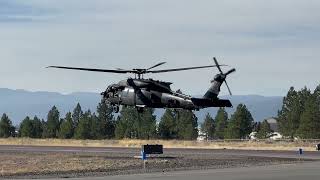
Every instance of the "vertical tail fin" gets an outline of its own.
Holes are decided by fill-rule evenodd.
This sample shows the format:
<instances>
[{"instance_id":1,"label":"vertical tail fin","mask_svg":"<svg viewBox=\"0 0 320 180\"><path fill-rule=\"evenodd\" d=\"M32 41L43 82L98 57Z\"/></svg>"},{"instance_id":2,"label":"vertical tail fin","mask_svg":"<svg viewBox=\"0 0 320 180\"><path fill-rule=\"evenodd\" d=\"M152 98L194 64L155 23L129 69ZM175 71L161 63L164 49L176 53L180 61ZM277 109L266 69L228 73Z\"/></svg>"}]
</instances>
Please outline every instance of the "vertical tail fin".
<instances>
[{"instance_id":1,"label":"vertical tail fin","mask_svg":"<svg viewBox=\"0 0 320 180\"><path fill-rule=\"evenodd\" d=\"M204 96L203 98L212 100L214 99L218 99L218 96L220 92L221 88L221 86L225 80L226 76L222 74L217 74L213 80L211 81L212 85L211 86Z\"/></svg>"}]
</instances>

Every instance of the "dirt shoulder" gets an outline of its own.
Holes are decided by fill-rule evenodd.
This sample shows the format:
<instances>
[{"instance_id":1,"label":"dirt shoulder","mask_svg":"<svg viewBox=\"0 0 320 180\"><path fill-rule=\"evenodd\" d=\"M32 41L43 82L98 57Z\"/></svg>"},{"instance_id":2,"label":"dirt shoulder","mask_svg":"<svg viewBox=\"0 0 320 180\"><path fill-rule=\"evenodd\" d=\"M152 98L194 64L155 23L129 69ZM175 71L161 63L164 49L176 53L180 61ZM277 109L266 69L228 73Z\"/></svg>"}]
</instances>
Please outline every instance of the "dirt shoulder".
<instances>
[{"instance_id":1,"label":"dirt shoulder","mask_svg":"<svg viewBox=\"0 0 320 180\"><path fill-rule=\"evenodd\" d=\"M279 164L288 164L304 162L309 160L303 160L287 158L260 157L256 156L232 155L206 150L183 150L185 151L171 150L167 151L166 156L158 156L148 159L146 165L146 169L143 169L143 161L134 157L138 153L137 149L131 149L121 153L115 152L92 153L84 152L26 152L22 151L10 152L0 152L0 178L40 178L63 177L63 178L76 177L106 176L111 175L136 174L155 172L163 172L196 169L216 169L238 167L242 167L263 166Z\"/></svg>"}]
</instances>

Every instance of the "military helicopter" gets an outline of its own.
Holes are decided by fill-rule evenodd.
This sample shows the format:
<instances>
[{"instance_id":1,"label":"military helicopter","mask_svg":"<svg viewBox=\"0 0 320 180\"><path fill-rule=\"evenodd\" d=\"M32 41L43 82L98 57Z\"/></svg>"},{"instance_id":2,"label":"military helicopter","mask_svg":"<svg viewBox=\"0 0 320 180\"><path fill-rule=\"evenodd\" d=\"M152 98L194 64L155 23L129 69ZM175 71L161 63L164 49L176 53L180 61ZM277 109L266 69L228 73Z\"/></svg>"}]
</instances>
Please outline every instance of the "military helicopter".
<instances>
[{"instance_id":1,"label":"military helicopter","mask_svg":"<svg viewBox=\"0 0 320 180\"><path fill-rule=\"evenodd\" d=\"M135 77L120 81L119 83L108 86L106 90L101 93L105 102L113 107L115 113L119 113L119 106L135 106L139 112L143 112L144 108L167 108L178 109L195 110L197 111L204 108L215 107L232 107L231 101L224 99L219 99L218 96L220 92L220 87L224 82L228 90L231 96L232 95L231 91L227 83L226 79L228 75L236 71L234 68L224 73L220 67L225 65L220 65L215 57L214 59L215 65L192 67L171 69L155 70L151 70L166 63L165 61L146 69L137 69L127 70L118 68L114 70L106 69L97 69L73 67L55 66L50 66L46 68L54 68L85 71L100 72L124 74L131 73L135 75ZM216 66L220 73L215 76L211 83L212 85L202 98L198 98L183 94L180 90L174 91L170 89L171 82L166 82L150 79L144 79L144 74L155 73L161 73L190 70L195 69L211 68Z\"/></svg>"}]
</instances>

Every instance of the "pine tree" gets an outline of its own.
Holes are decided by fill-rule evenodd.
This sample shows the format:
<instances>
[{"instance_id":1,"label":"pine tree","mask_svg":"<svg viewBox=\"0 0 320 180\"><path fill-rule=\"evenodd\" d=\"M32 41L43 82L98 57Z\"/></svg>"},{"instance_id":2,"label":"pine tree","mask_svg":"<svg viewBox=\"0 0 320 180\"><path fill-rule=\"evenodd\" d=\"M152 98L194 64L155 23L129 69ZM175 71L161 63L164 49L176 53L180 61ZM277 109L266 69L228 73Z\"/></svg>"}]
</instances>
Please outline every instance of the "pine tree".
<instances>
[{"instance_id":1,"label":"pine tree","mask_svg":"<svg viewBox=\"0 0 320 180\"><path fill-rule=\"evenodd\" d=\"M134 135L133 139L134 138L139 139L142 137L143 130L142 128L143 124L143 121L142 114L137 112L136 108L133 108L132 111L133 117L132 115L131 121L133 122L133 126L132 131Z\"/></svg>"},{"instance_id":2,"label":"pine tree","mask_svg":"<svg viewBox=\"0 0 320 180\"><path fill-rule=\"evenodd\" d=\"M305 105L308 100L309 96L310 98L312 94L311 91L311 90L306 87L303 88L303 89L298 92L298 96L300 104L300 107L302 107L301 113L301 115L304 110L305 106Z\"/></svg>"},{"instance_id":3,"label":"pine tree","mask_svg":"<svg viewBox=\"0 0 320 180\"><path fill-rule=\"evenodd\" d=\"M314 95L316 96L317 102L320 108L320 85L318 85L314 91Z\"/></svg>"},{"instance_id":4,"label":"pine tree","mask_svg":"<svg viewBox=\"0 0 320 180\"><path fill-rule=\"evenodd\" d=\"M40 119L36 116L32 119L27 116L20 124L19 135L21 137L37 138L41 138L43 133L43 125Z\"/></svg>"},{"instance_id":5,"label":"pine tree","mask_svg":"<svg viewBox=\"0 0 320 180\"><path fill-rule=\"evenodd\" d=\"M241 131L240 123L241 125L240 119L233 118L233 116L232 114L230 121L228 123L228 127L225 129L224 136L225 139L241 139L241 134L240 129Z\"/></svg>"},{"instance_id":6,"label":"pine tree","mask_svg":"<svg viewBox=\"0 0 320 180\"><path fill-rule=\"evenodd\" d=\"M198 127L197 118L193 113L192 111L188 110L181 110L177 111L177 127L178 137L179 139L188 140L193 140L197 139L198 135Z\"/></svg>"},{"instance_id":7,"label":"pine tree","mask_svg":"<svg viewBox=\"0 0 320 180\"><path fill-rule=\"evenodd\" d=\"M47 138L49 136L48 133L47 123L43 118L41 121L43 131L42 132L42 138Z\"/></svg>"},{"instance_id":8,"label":"pine tree","mask_svg":"<svg viewBox=\"0 0 320 180\"><path fill-rule=\"evenodd\" d=\"M56 138L59 130L60 122L60 114L58 110L54 105L51 110L49 112L47 116L47 124L46 131L48 131L44 134L46 134L46 138Z\"/></svg>"},{"instance_id":9,"label":"pine tree","mask_svg":"<svg viewBox=\"0 0 320 180\"><path fill-rule=\"evenodd\" d=\"M166 109L166 110L159 123L159 137L163 139L177 139L177 127L176 120L174 112L170 109Z\"/></svg>"},{"instance_id":10,"label":"pine tree","mask_svg":"<svg viewBox=\"0 0 320 180\"><path fill-rule=\"evenodd\" d=\"M95 113L94 112L91 116L90 121L90 133L89 138L92 139L101 139L100 129L101 131L101 129L99 125L100 125L99 120Z\"/></svg>"},{"instance_id":11,"label":"pine tree","mask_svg":"<svg viewBox=\"0 0 320 180\"><path fill-rule=\"evenodd\" d=\"M116 124L115 135L117 139L121 139L126 138L134 139L138 138L138 133L136 128L138 123L136 122L134 122L138 119L137 114L138 116L137 110L133 107L123 107L117 120Z\"/></svg>"},{"instance_id":12,"label":"pine tree","mask_svg":"<svg viewBox=\"0 0 320 180\"><path fill-rule=\"evenodd\" d=\"M258 139L264 139L268 138L269 135L272 131L270 127L270 125L265 119L261 124L258 131L257 130L257 135L256 135Z\"/></svg>"},{"instance_id":13,"label":"pine tree","mask_svg":"<svg viewBox=\"0 0 320 180\"><path fill-rule=\"evenodd\" d=\"M215 129L215 124L214 120L210 115L208 112L204 120L204 121L201 126L201 130L203 134L204 133L206 137L206 140L210 140L214 139Z\"/></svg>"},{"instance_id":14,"label":"pine tree","mask_svg":"<svg viewBox=\"0 0 320 180\"><path fill-rule=\"evenodd\" d=\"M77 139L90 139L91 122L91 113L92 112L88 111L81 116L77 127L75 130L74 138Z\"/></svg>"},{"instance_id":15,"label":"pine tree","mask_svg":"<svg viewBox=\"0 0 320 180\"><path fill-rule=\"evenodd\" d=\"M316 139L320 138L320 111L319 107L320 107L317 100L317 96L318 95L314 94L313 95L307 98L305 104L304 112L302 114L300 119L300 123L299 127L297 131L297 135L301 138L308 139Z\"/></svg>"},{"instance_id":16,"label":"pine tree","mask_svg":"<svg viewBox=\"0 0 320 180\"><path fill-rule=\"evenodd\" d=\"M308 91L305 87L305 89L299 92L295 91L293 87L291 87L286 97L284 98L283 103L282 109L279 111L278 116L278 121L280 132L285 136L289 136L287 137L293 138L296 133L296 132L299 127L300 119L301 115L304 110L305 99L309 96L310 96L310 91Z\"/></svg>"},{"instance_id":17,"label":"pine tree","mask_svg":"<svg viewBox=\"0 0 320 180\"><path fill-rule=\"evenodd\" d=\"M40 138L42 137L43 129L41 121L36 115L32 121L31 120L32 126L32 138Z\"/></svg>"},{"instance_id":18,"label":"pine tree","mask_svg":"<svg viewBox=\"0 0 320 180\"><path fill-rule=\"evenodd\" d=\"M27 137L32 138L33 136L33 124L31 119L28 116L21 122L19 132L20 137Z\"/></svg>"},{"instance_id":19,"label":"pine tree","mask_svg":"<svg viewBox=\"0 0 320 180\"><path fill-rule=\"evenodd\" d=\"M252 131L254 123L254 121L251 114L245 105L241 104L239 104L236 111L231 117L229 124L228 122L228 127L226 131L226 138L231 139L244 139L248 137L248 136Z\"/></svg>"},{"instance_id":20,"label":"pine tree","mask_svg":"<svg viewBox=\"0 0 320 180\"><path fill-rule=\"evenodd\" d=\"M58 137L64 139L71 139L74 135L74 127L73 123L72 116L71 112L68 112L66 115L66 116L62 121L61 123Z\"/></svg>"},{"instance_id":21,"label":"pine tree","mask_svg":"<svg viewBox=\"0 0 320 180\"><path fill-rule=\"evenodd\" d=\"M259 132L261 128L261 122L256 122L255 124L254 122L253 131L254 132Z\"/></svg>"},{"instance_id":22,"label":"pine tree","mask_svg":"<svg viewBox=\"0 0 320 180\"><path fill-rule=\"evenodd\" d=\"M123 107L118 118L117 123L116 121L115 135L117 139L129 138L134 139L146 139L155 138L156 136L156 118L153 114L154 110L149 108L145 108L143 113L138 113L137 109L133 107Z\"/></svg>"},{"instance_id":23,"label":"pine tree","mask_svg":"<svg viewBox=\"0 0 320 180\"><path fill-rule=\"evenodd\" d=\"M215 118L216 127L215 132L215 138L220 139L224 139L224 135L227 127L228 119L228 115L226 111L225 112L225 108L220 108L217 113L216 117Z\"/></svg>"},{"instance_id":24,"label":"pine tree","mask_svg":"<svg viewBox=\"0 0 320 180\"><path fill-rule=\"evenodd\" d=\"M98 128L99 126L98 133L98 138L105 138L110 139L115 137L115 127L116 123L114 119L112 106L110 106L103 100L102 99L97 108L98 117L97 118Z\"/></svg>"},{"instance_id":25,"label":"pine tree","mask_svg":"<svg viewBox=\"0 0 320 180\"><path fill-rule=\"evenodd\" d=\"M143 113L138 113L137 111L137 117L138 119L134 122L140 122L138 128L138 138L141 139L148 139L155 138L156 136L156 116L153 115L154 111L154 109L149 108L145 108Z\"/></svg>"},{"instance_id":26,"label":"pine tree","mask_svg":"<svg viewBox=\"0 0 320 180\"><path fill-rule=\"evenodd\" d=\"M124 119L120 118L120 116L118 116L116 123L115 134L115 138L118 139L131 138L126 136L128 135L126 134L128 127L128 122Z\"/></svg>"},{"instance_id":27,"label":"pine tree","mask_svg":"<svg viewBox=\"0 0 320 180\"><path fill-rule=\"evenodd\" d=\"M74 129L77 128L78 125L82 115L83 115L83 112L80 104L78 103L73 111L72 117L73 121Z\"/></svg>"},{"instance_id":28,"label":"pine tree","mask_svg":"<svg viewBox=\"0 0 320 180\"><path fill-rule=\"evenodd\" d=\"M0 137L2 138L6 138L14 136L15 132L15 129L13 125L12 126L12 122L6 114L4 113L1 118L0 123Z\"/></svg>"}]
</instances>

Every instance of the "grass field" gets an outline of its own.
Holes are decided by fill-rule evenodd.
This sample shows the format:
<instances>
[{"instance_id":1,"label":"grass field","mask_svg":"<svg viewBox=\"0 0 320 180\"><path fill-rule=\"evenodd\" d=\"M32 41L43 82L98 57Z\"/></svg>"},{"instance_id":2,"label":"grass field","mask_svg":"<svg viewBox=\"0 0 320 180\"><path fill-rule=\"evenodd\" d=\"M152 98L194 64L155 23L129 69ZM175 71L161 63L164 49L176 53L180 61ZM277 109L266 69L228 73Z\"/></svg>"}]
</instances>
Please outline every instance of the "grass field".
<instances>
[{"instance_id":1,"label":"grass field","mask_svg":"<svg viewBox=\"0 0 320 180\"><path fill-rule=\"evenodd\" d=\"M292 141L294 142L288 141L238 141L234 140L220 141L211 141L207 142L193 141L184 141L172 140L168 141L162 140L73 140L51 139L40 139L18 138L9 138L7 139L0 139L0 145L14 145L37 146L63 146L86 147L130 147L134 148L139 147L144 144L163 144L165 148L184 148L207 149L231 149L254 150L284 150L295 151L300 148L302 148L306 151L315 151L315 145L320 143L320 140Z\"/></svg>"}]
</instances>

